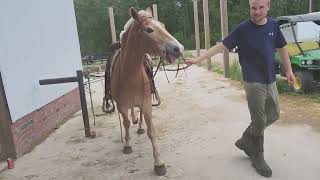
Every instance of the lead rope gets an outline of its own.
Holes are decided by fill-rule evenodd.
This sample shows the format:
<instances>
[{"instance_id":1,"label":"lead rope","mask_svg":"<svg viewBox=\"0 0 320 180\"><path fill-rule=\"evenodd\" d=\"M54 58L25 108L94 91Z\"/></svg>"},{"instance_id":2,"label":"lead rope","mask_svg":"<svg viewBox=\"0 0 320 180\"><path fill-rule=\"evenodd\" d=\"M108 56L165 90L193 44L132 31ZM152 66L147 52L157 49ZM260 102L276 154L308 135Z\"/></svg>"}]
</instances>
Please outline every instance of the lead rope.
<instances>
[{"instance_id":1,"label":"lead rope","mask_svg":"<svg viewBox=\"0 0 320 180\"><path fill-rule=\"evenodd\" d=\"M166 77L166 78L168 82L169 85L170 83L170 82L168 78L165 66L163 61L162 60L162 64Z\"/></svg>"},{"instance_id":2,"label":"lead rope","mask_svg":"<svg viewBox=\"0 0 320 180\"><path fill-rule=\"evenodd\" d=\"M118 108L117 109L119 122L120 126L120 129L121 141L123 145L123 138L122 125L120 117L120 114ZM117 82L121 82L120 79L121 81L121 76L120 78L121 73L120 72L119 74L119 81ZM121 72L121 67L119 67L120 71ZM121 55L119 52L119 57ZM113 67L115 65L114 63Z\"/></svg>"},{"instance_id":3,"label":"lead rope","mask_svg":"<svg viewBox=\"0 0 320 180\"><path fill-rule=\"evenodd\" d=\"M142 94L143 92L142 99L142 108L140 110L141 112L139 113L142 113L142 117L141 115L140 121L142 121L144 109L144 93L145 95L144 90L144 83L145 85L143 75L143 71L141 71L142 85ZM151 84L150 86L150 92L151 90ZM142 64L143 66L143 61ZM150 81L150 79L148 80ZM150 84L150 82L148 83ZM152 99L150 100L152 101ZM152 104L152 102L150 103Z\"/></svg>"}]
</instances>

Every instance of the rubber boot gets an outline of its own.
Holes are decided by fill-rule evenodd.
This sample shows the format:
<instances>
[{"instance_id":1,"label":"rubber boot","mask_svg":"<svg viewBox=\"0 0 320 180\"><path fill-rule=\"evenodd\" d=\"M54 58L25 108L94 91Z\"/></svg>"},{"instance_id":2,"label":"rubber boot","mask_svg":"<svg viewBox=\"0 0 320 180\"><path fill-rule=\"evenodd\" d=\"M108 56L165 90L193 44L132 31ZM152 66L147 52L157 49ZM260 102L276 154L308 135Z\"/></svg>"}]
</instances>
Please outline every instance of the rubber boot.
<instances>
[{"instance_id":1,"label":"rubber boot","mask_svg":"<svg viewBox=\"0 0 320 180\"><path fill-rule=\"evenodd\" d=\"M255 151L253 155L252 153L251 159L252 161L252 165L259 174L265 177L271 177L272 175L272 171L268 164L265 162L264 157L264 147L263 149L264 138L263 136L259 136L255 137L253 136L254 143L255 147Z\"/></svg>"},{"instance_id":2,"label":"rubber boot","mask_svg":"<svg viewBox=\"0 0 320 180\"><path fill-rule=\"evenodd\" d=\"M241 138L235 142L235 145L241 150L242 150L250 157L254 154L254 150L253 141L252 137L250 133L250 125L244 132Z\"/></svg>"}]
</instances>

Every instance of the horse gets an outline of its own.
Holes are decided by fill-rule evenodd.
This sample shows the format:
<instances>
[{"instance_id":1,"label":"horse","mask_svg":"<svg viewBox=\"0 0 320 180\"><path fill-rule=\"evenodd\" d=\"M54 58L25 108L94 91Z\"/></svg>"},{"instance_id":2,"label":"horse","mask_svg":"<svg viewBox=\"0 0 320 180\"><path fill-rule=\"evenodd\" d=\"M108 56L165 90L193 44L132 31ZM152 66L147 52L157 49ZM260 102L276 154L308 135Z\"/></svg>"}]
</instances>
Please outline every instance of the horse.
<instances>
[{"instance_id":1,"label":"horse","mask_svg":"<svg viewBox=\"0 0 320 180\"><path fill-rule=\"evenodd\" d=\"M113 53L107 62L105 70L105 88L102 107L102 111L106 113L111 113L115 111L115 108L113 100L111 94L111 78L112 64L115 60L114 56L116 56L119 54L121 46L121 42L120 41L116 41L110 45L110 49ZM151 89L152 97L153 103L152 101L152 106L158 106L161 104L161 100L155 85L154 77L155 75L153 71L153 65L151 61L151 57L147 54L146 54L143 62L145 70L149 78ZM131 108L131 115L133 124L137 124L139 121L139 125L137 133L138 135L144 134L145 131L142 127L142 113L140 110L140 118L138 119L135 118L134 108ZM120 35L120 39L121 39L121 35L125 32L123 30Z\"/></svg>"},{"instance_id":2,"label":"horse","mask_svg":"<svg viewBox=\"0 0 320 180\"><path fill-rule=\"evenodd\" d=\"M143 116L147 127L147 134L151 142L153 150L154 166L154 170L155 174L161 176L166 174L166 167L164 163L161 159L157 140L155 134L154 125L152 119L152 99L150 81L143 64L145 58L151 58L145 54L148 54L161 57L172 63L182 55L184 48L165 28L161 23L152 17L151 9L137 11L133 8L130 8L131 19L121 40L121 49L114 56L113 65L111 75L111 95L116 104L118 111L123 118L123 123L125 130L124 144L123 153L128 154L133 152L130 140L129 130L130 122L128 115L128 110L135 107L139 108L141 113L140 116Z\"/></svg>"}]
</instances>

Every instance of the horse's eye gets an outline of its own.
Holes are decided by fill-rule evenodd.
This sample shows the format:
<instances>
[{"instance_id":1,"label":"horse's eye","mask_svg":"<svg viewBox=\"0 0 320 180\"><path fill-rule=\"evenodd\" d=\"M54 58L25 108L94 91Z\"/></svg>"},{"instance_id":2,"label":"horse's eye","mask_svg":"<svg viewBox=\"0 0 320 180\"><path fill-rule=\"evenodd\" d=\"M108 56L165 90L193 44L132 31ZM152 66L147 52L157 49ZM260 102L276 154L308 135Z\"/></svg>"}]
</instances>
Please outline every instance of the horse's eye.
<instances>
[{"instance_id":1,"label":"horse's eye","mask_svg":"<svg viewBox=\"0 0 320 180\"><path fill-rule=\"evenodd\" d=\"M148 28L145 30L149 33L152 33L154 30L150 28Z\"/></svg>"}]
</instances>

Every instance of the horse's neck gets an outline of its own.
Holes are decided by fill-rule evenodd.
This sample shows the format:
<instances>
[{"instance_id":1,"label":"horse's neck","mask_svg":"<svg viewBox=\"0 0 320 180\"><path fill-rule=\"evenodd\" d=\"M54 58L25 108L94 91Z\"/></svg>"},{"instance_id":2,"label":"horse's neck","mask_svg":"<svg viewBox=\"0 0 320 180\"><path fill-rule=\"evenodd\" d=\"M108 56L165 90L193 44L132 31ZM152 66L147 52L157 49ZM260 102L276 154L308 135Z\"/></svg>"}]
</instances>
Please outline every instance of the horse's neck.
<instances>
[{"instance_id":1,"label":"horse's neck","mask_svg":"<svg viewBox=\"0 0 320 180\"><path fill-rule=\"evenodd\" d=\"M143 63L144 55L145 57L146 52L143 51L143 44L139 43L141 42L136 42L128 41L127 42L121 50L121 62L123 70L124 71L127 73L134 72L138 70L142 67Z\"/></svg>"}]
</instances>

